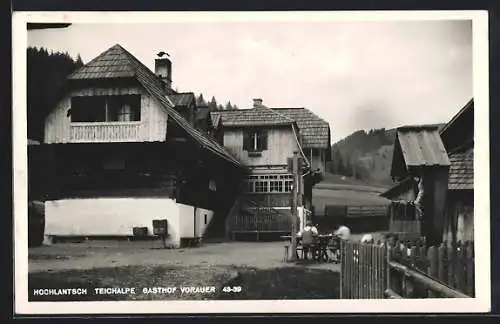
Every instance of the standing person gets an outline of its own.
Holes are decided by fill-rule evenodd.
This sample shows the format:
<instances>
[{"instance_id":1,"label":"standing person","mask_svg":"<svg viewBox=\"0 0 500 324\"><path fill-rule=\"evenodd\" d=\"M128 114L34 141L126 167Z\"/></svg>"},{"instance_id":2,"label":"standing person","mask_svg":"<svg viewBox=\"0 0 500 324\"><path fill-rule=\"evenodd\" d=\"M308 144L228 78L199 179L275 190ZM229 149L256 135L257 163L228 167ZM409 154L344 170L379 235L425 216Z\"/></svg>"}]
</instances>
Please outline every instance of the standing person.
<instances>
[{"instance_id":1,"label":"standing person","mask_svg":"<svg viewBox=\"0 0 500 324\"><path fill-rule=\"evenodd\" d=\"M298 237L302 237L302 244L304 256L304 259L307 260L308 258L308 254L311 250L312 253L312 246L314 245L317 234L318 236L318 231L316 227L312 225L312 223L307 221L306 225L302 231L298 233Z\"/></svg>"}]
</instances>

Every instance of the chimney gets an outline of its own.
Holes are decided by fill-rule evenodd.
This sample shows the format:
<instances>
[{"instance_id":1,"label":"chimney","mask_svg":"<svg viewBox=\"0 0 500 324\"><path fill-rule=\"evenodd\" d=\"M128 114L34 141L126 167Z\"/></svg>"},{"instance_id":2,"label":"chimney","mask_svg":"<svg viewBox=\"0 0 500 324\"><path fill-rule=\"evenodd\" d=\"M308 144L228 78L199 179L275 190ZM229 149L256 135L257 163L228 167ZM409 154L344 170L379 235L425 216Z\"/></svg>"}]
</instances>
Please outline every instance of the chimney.
<instances>
[{"instance_id":1,"label":"chimney","mask_svg":"<svg viewBox=\"0 0 500 324\"><path fill-rule=\"evenodd\" d=\"M155 74L165 83L167 88L171 88L172 78L172 64L168 54L164 52L161 52L157 54L159 58L155 59Z\"/></svg>"},{"instance_id":2,"label":"chimney","mask_svg":"<svg viewBox=\"0 0 500 324\"><path fill-rule=\"evenodd\" d=\"M263 105L263 100L259 98L254 98L253 101L253 107L255 108L264 106Z\"/></svg>"}]
</instances>

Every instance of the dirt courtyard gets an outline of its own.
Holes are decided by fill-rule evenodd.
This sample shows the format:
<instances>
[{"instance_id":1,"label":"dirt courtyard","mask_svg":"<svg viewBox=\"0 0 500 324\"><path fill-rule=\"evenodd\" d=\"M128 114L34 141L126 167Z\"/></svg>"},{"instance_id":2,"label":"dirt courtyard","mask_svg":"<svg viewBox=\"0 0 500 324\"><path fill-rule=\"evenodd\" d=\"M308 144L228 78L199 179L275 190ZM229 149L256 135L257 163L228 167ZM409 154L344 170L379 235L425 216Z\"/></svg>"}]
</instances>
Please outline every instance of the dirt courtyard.
<instances>
[{"instance_id":1,"label":"dirt courtyard","mask_svg":"<svg viewBox=\"0 0 500 324\"><path fill-rule=\"evenodd\" d=\"M150 265L155 266L199 266L204 265L228 267L249 267L261 269L269 269L296 265L283 262L284 250L284 242L238 242L206 243L199 247L176 249L162 249L159 241L138 242L116 241L89 241L81 243L63 243L29 249L29 272L52 272L64 270L89 270L95 268L118 267L139 265L144 266ZM327 269L333 271L339 271L339 265L331 263L310 264L308 267Z\"/></svg>"},{"instance_id":2,"label":"dirt courtyard","mask_svg":"<svg viewBox=\"0 0 500 324\"><path fill-rule=\"evenodd\" d=\"M53 300L104 300L211 299L307 299L311 298L330 299L339 298L340 265L332 263L318 263L313 261L293 263L283 262L284 254L284 242L234 242L206 243L199 247L176 249L163 249L160 241L88 241L80 243L61 243L29 249L28 277L29 295L30 300L48 301ZM181 292L150 294L143 291L155 287L184 287L195 287L208 286L219 287L215 294L185 294ZM90 293L84 295L70 296L38 296L36 291L58 289L71 289L76 287L84 289ZM96 295L93 291L106 287L127 287L137 289L137 293L128 293L121 295ZM222 285L234 285L242 288L239 293L224 293ZM352 239L359 239L356 234Z\"/></svg>"}]
</instances>

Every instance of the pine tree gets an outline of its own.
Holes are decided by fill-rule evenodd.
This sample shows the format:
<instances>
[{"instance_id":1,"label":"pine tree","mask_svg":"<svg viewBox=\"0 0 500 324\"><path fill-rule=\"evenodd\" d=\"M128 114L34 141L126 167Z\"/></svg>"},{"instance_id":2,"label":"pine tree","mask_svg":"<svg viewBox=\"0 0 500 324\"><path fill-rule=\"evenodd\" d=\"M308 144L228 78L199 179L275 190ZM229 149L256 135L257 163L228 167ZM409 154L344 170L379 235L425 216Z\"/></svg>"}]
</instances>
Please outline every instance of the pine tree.
<instances>
[{"instance_id":1,"label":"pine tree","mask_svg":"<svg viewBox=\"0 0 500 324\"><path fill-rule=\"evenodd\" d=\"M77 56L76 62L77 68L82 67L84 64L82 59L79 53Z\"/></svg>"},{"instance_id":2,"label":"pine tree","mask_svg":"<svg viewBox=\"0 0 500 324\"><path fill-rule=\"evenodd\" d=\"M196 101L196 102L198 106L203 106L207 105L207 104L204 99L202 94L201 92Z\"/></svg>"},{"instance_id":3,"label":"pine tree","mask_svg":"<svg viewBox=\"0 0 500 324\"><path fill-rule=\"evenodd\" d=\"M233 108L229 100L225 107L225 110L233 110Z\"/></svg>"},{"instance_id":4,"label":"pine tree","mask_svg":"<svg viewBox=\"0 0 500 324\"><path fill-rule=\"evenodd\" d=\"M76 61L67 53L49 51L44 48L29 47L27 50L27 99L28 109L27 113L28 131L28 137L37 140L43 140L44 126L44 120L47 115L54 107L57 102L59 93L66 80L66 77L83 64L78 54Z\"/></svg>"},{"instance_id":5,"label":"pine tree","mask_svg":"<svg viewBox=\"0 0 500 324\"><path fill-rule=\"evenodd\" d=\"M220 103L217 107L218 110L220 111L224 110L224 108Z\"/></svg>"},{"instance_id":6,"label":"pine tree","mask_svg":"<svg viewBox=\"0 0 500 324\"><path fill-rule=\"evenodd\" d=\"M217 111L218 109L217 102L214 96L213 96L211 100L208 104L210 112L211 111Z\"/></svg>"}]
</instances>

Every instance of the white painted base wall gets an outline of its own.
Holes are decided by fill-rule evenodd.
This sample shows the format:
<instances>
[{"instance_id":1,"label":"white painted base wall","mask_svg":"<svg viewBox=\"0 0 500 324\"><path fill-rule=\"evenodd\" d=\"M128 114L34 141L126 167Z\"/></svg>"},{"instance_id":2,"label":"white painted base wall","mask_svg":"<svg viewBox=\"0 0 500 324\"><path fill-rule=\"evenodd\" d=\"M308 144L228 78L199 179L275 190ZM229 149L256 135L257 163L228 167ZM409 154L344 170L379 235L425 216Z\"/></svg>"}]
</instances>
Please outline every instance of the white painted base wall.
<instances>
[{"instance_id":1,"label":"white painted base wall","mask_svg":"<svg viewBox=\"0 0 500 324\"><path fill-rule=\"evenodd\" d=\"M207 226L214 216L212 211L176 203L174 200L166 198L95 198L91 199L68 199L45 202L45 236L133 236L133 227L147 227L149 234L153 235L152 220L157 219L167 219L169 236L166 243L173 247L179 247L181 238L202 237ZM207 224L205 224L205 213L207 217Z\"/></svg>"}]
</instances>

